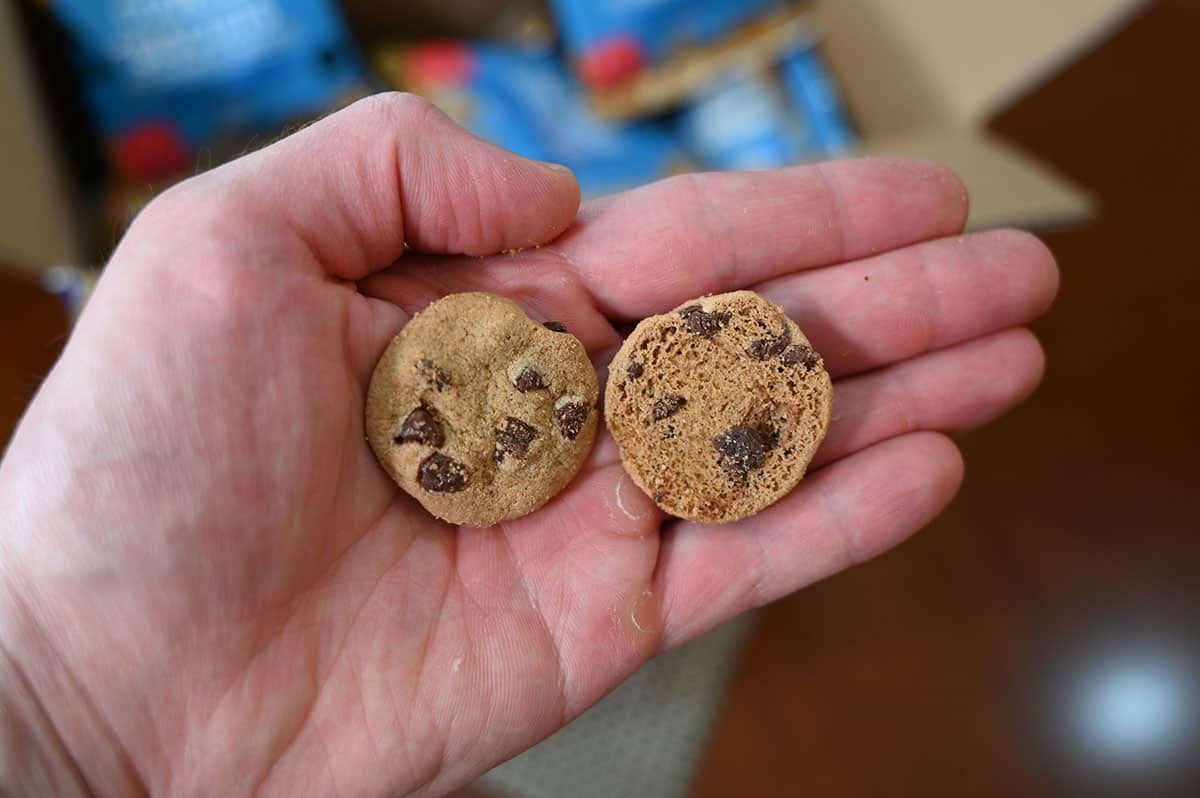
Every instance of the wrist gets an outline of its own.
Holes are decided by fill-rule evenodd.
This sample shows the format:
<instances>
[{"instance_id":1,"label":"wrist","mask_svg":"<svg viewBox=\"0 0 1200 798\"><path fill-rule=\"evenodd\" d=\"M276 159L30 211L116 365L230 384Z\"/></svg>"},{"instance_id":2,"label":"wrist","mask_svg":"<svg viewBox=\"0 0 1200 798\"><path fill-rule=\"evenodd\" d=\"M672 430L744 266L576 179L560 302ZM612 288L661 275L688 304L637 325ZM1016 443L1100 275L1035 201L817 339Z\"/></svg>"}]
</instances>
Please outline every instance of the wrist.
<instances>
[{"instance_id":1,"label":"wrist","mask_svg":"<svg viewBox=\"0 0 1200 798\"><path fill-rule=\"evenodd\" d=\"M17 796L28 795L86 795L91 792L77 764L71 756L30 681L5 646L0 649L0 794Z\"/></svg>"},{"instance_id":2,"label":"wrist","mask_svg":"<svg viewBox=\"0 0 1200 798\"><path fill-rule=\"evenodd\" d=\"M0 735L0 794L18 796L129 795L146 794L136 771L91 702L60 658L55 656L34 625L5 592L0 592Z\"/></svg>"}]
</instances>

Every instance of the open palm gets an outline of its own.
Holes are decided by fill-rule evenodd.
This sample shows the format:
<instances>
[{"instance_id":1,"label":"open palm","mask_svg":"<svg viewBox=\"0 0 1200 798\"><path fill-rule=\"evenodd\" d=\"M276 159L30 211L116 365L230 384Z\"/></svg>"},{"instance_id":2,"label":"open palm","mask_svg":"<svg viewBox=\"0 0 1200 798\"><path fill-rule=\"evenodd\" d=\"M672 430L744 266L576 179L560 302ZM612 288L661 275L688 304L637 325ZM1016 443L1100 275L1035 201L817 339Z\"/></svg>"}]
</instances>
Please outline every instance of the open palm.
<instances>
[{"instance_id":1,"label":"open palm","mask_svg":"<svg viewBox=\"0 0 1200 798\"><path fill-rule=\"evenodd\" d=\"M194 794L440 794L552 733L649 659L733 616L873 555L917 530L949 501L962 477L958 452L941 433L988 421L1027 395L1041 378L1041 349L1022 325L1046 309L1057 287L1054 261L1036 239L1009 231L961 237L966 195L952 174L924 163L862 161L765 173L680 177L583 206L571 174L485 146L415 97L387 95L364 101L267 149L169 191L144 213L119 248L85 317L20 428L0 471L6 574L5 635L22 641L17 659L48 707L83 782ZM432 518L385 477L363 438L365 387L376 359L410 315L445 293L482 289L514 298L533 319L564 321L602 368L619 344L622 326L700 294L745 287L765 293L800 323L837 381L834 422L809 476L788 498L754 518L717 528L665 518L624 474L607 433L569 488L531 516L489 529L452 528ZM51 660L70 678L38 677Z\"/></svg>"}]
</instances>

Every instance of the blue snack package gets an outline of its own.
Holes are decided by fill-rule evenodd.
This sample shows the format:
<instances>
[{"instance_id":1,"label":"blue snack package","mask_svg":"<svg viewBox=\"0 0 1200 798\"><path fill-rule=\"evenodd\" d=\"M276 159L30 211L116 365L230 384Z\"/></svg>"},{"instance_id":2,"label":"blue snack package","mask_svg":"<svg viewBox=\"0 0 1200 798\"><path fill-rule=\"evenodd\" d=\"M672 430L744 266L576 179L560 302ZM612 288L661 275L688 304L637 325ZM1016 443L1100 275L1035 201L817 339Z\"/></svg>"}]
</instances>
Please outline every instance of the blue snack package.
<instances>
[{"instance_id":1,"label":"blue snack package","mask_svg":"<svg viewBox=\"0 0 1200 798\"><path fill-rule=\"evenodd\" d=\"M850 153L856 142L856 137L846 115L838 89L813 46L800 46L784 54L779 66L780 79L800 117L804 120L814 149L825 157L840 157Z\"/></svg>"},{"instance_id":2,"label":"blue snack package","mask_svg":"<svg viewBox=\"0 0 1200 798\"><path fill-rule=\"evenodd\" d=\"M696 160L707 168L717 170L748 170L778 168L804 160L811 154L806 130L792 112L787 99L776 82L767 74L753 73L723 78L679 112L677 122L680 138Z\"/></svg>"},{"instance_id":3,"label":"blue snack package","mask_svg":"<svg viewBox=\"0 0 1200 798\"><path fill-rule=\"evenodd\" d=\"M802 162L846 155L856 141L843 112L838 93L810 42L800 43L786 51L772 69L744 70L726 75L692 98L676 117L679 137L695 160L705 167L718 170L745 170L778 168Z\"/></svg>"},{"instance_id":4,"label":"blue snack package","mask_svg":"<svg viewBox=\"0 0 1200 798\"><path fill-rule=\"evenodd\" d=\"M747 24L783 6L780 0L643 0L616 2L601 0L551 0L551 5L568 53L585 85L591 89L605 89L626 81L642 69L663 63L687 48L715 43Z\"/></svg>"},{"instance_id":5,"label":"blue snack package","mask_svg":"<svg viewBox=\"0 0 1200 798\"><path fill-rule=\"evenodd\" d=\"M563 61L550 50L475 43L442 42L380 50L375 61L379 70L392 86L423 94L474 134L525 157L564 164L575 172L585 196L595 196L637 186L682 170L687 161L668 124L652 120L624 124L604 121L591 110L584 95Z\"/></svg>"},{"instance_id":6,"label":"blue snack package","mask_svg":"<svg viewBox=\"0 0 1200 798\"><path fill-rule=\"evenodd\" d=\"M195 170L199 150L234 134L277 133L282 125L321 113L364 92L367 84L358 55L332 0L49 0L49 9L68 33L82 80L84 96L119 176L132 181L160 181Z\"/></svg>"}]
</instances>

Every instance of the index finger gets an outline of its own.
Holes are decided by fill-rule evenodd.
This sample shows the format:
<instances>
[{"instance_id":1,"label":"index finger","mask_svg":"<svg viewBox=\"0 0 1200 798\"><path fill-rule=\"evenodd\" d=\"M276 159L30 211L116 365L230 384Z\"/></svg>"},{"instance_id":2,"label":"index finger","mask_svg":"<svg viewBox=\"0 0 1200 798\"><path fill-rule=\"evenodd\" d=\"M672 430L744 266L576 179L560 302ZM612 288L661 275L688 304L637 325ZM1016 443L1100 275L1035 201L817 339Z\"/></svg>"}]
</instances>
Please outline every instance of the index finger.
<instances>
[{"instance_id":1,"label":"index finger","mask_svg":"<svg viewBox=\"0 0 1200 798\"><path fill-rule=\"evenodd\" d=\"M791 272L833 264L960 232L967 218L967 192L958 177L945 167L921 161L863 159L759 172L683 175L585 204L575 224L548 248L572 264L603 312L613 319L634 320L659 312L695 296L740 288Z\"/></svg>"}]
</instances>

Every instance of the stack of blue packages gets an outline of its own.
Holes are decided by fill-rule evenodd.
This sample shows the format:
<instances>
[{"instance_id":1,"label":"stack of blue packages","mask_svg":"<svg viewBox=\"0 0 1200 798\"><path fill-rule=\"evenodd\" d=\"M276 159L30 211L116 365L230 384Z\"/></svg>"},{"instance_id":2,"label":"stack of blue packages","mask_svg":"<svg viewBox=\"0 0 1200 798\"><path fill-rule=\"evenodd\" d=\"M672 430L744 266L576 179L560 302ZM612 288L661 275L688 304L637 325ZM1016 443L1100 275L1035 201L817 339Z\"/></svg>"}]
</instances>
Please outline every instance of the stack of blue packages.
<instances>
[{"instance_id":1,"label":"stack of blue packages","mask_svg":"<svg viewBox=\"0 0 1200 798\"><path fill-rule=\"evenodd\" d=\"M785 50L762 47L763 64L718 70L704 86L687 86L666 110L645 116L603 117L594 110L597 91L619 86L682 59L711 59L727 42L750 48L788 13L782 0L639 0L635 4L591 0L551 0L561 36L561 50L555 46L449 43L383 48L376 60L389 83L425 93L476 134L525 156L564 163L575 171L587 195L608 193L688 169L758 169L841 155L854 143L837 93L812 45L798 40ZM287 123L313 116L365 92L369 83L333 0L48 0L48 7L71 35L88 99L117 175L132 185L167 181L196 170L198 157L224 139L245 140L251 135L274 136Z\"/></svg>"},{"instance_id":2,"label":"stack of blue packages","mask_svg":"<svg viewBox=\"0 0 1200 798\"><path fill-rule=\"evenodd\" d=\"M812 40L798 33L795 14L777 0L645 0L634 3L610 3L597 0L552 0L561 39L561 51L551 42L517 45L448 42L380 48L374 61L389 84L424 94L476 134L524 156L563 163L577 174L585 195L603 194L642 184L679 171L763 169L846 155L856 141L838 94ZM643 113L634 102L625 112L614 112L621 104L594 102L600 94L633 84L647 74L663 74L687 58L709 76L703 83L681 81L679 93L664 112ZM720 60L725 43L755 57Z\"/></svg>"},{"instance_id":3,"label":"stack of blue packages","mask_svg":"<svg viewBox=\"0 0 1200 798\"><path fill-rule=\"evenodd\" d=\"M784 53L774 69L726 75L691 100L679 111L677 124L680 140L695 160L709 170L745 170L777 168L801 162L840 157L849 154L856 142L835 87L813 46L804 43Z\"/></svg>"},{"instance_id":4,"label":"stack of blue packages","mask_svg":"<svg viewBox=\"0 0 1200 798\"><path fill-rule=\"evenodd\" d=\"M551 48L455 42L386 48L377 53L376 63L387 84L425 95L476 135L523 156L565 164L575 172L586 197L627 189L682 171L767 169L847 154L855 142L837 94L813 47L804 45L786 53L774 69L724 77L671 113L642 119L610 120L595 113L580 82Z\"/></svg>"},{"instance_id":5,"label":"stack of blue packages","mask_svg":"<svg viewBox=\"0 0 1200 798\"><path fill-rule=\"evenodd\" d=\"M589 91L607 89L636 78L639 72L659 68L697 48L715 45L786 5L780 0L639 0L635 2L606 2L602 0L552 0L552 8L568 55L580 79Z\"/></svg>"},{"instance_id":6,"label":"stack of blue packages","mask_svg":"<svg viewBox=\"0 0 1200 798\"><path fill-rule=\"evenodd\" d=\"M630 116L666 98L674 98L674 127L685 150L701 168L726 170L772 168L809 160L844 156L853 147L854 137L836 89L795 7L783 0L641 0L635 3L614 3L601 0L551 0L561 32L566 53L586 91L593 93L607 112ZM639 91L639 85L654 84L653 91ZM695 75L707 76L698 85Z\"/></svg>"},{"instance_id":7,"label":"stack of blue packages","mask_svg":"<svg viewBox=\"0 0 1200 798\"><path fill-rule=\"evenodd\" d=\"M639 120L617 123L602 119L590 110L586 97L560 57L549 47L443 42L379 50L375 64L388 84L424 95L478 136L526 157L565 164L575 173L586 196L594 196L639 185L688 168L689 163L671 125L663 119Z\"/></svg>"}]
</instances>

